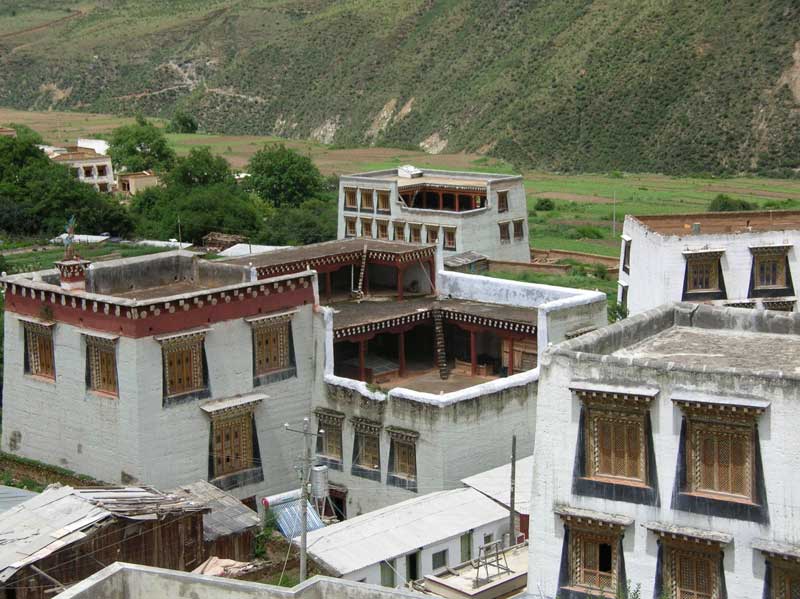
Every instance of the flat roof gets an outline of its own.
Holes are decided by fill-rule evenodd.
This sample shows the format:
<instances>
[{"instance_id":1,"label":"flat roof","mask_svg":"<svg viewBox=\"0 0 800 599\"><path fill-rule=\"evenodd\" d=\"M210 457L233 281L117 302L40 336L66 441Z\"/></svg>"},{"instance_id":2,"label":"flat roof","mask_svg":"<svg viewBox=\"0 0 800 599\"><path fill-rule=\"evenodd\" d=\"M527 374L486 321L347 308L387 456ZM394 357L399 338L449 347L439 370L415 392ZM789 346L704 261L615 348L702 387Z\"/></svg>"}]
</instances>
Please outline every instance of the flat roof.
<instances>
[{"instance_id":1,"label":"flat roof","mask_svg":"<svg viewBox=\"0 0 800 599\"><path fill-rule=\"evenodd\" d=\"M507 518L508 511L489 498L471 488L461 488L426 494L325 527L308 534L308 552L340 575L345 575L385 560L389 560L415 551L420 548L458 536L469 530Z\"/></svg>"},{"instance_id":2,"label":"flat roof","mask_svg":"<svg viewBox=\"0 0 800 599\"><path fill-rule=\"evenodd\" d=\"M492 173L461 171L450 171L430 169L419 169L422 174L416 177L403 177L398 174L398 168L379 171L374 171L347 175L343 177L346 184L348 178L372 179L383 182L396 182L399 189L421 185L430 186L455 187L484 187L491 182L505 180L521 179L521 175L512 175Z\"/></svg>"},{"instance_id":3,"label":"flat roof","mask_svg":"<svg viewBox=\"0 0 800 599\"><path fill-rule=\"evenodd\" d=\"M536 308L525 308L459 299L437 299L433 297L427 297L398 301L394 297L383 300L350 301L331 304L334 311L334 330L343 329L364 324L380 322L435 309L440 309L475 316L536 326L538 315Z\"/></svg>"},{"instance_id":4,"label":"flat roof","mask_svg":"<svg viewBox=\"0 0 800 599\"><path fill-rule=\"evenodd\" d=\"M230 264L249 265L256 267L262 267L306 261L357 251L362 251L366 245L368 251L384 252L399 255L415 251L422 248L435 247L435 244L420 244L364 238L350 238L279 249L261 254L229 259L223 262Z\"/></svg>"},{"instance_id":5,"label":"flat roof","mask_svg":"<svg viewBox=\"0 0 800 599\"><path fill-rule=\"evenodd\" d=\"M748 370L776 370L800 375L800 335L777 334L739 330L711 329L683 326L673 326L632 345L613 351L612 356L662 360L682 366L712 365L716 368L740 368Z\"/></svg>"},{"instance_id":6,"label":"flat roof","mask_svg":"<svg viewBox=\"0 0 800 599\"><path fill-rule=\"evenodd\" d=\"M769 231L792 230L800 229L800 210L791 210L783 211L749 211L660 215L650 216L628 216L651 230L664 235L693 236L697 237L704 234L744 233ZM692 226L695 222L700 224L700 234L692 234Z\"/></svg>"},{"instance_id":7,"label":"flat roof","mask_svg":"<svg viewBox=\"0 0 800 599\"><path fill-rule=\"evenodd\" d=\"M508 506L510 502L510 486L511 464L509 463L474 475L461 480L464 485L473 488L503 505ZM530 505L533 476L533 456L516 460L515 507L516 512L525 515L530 514Z\"/></svg>"}]
</instances>

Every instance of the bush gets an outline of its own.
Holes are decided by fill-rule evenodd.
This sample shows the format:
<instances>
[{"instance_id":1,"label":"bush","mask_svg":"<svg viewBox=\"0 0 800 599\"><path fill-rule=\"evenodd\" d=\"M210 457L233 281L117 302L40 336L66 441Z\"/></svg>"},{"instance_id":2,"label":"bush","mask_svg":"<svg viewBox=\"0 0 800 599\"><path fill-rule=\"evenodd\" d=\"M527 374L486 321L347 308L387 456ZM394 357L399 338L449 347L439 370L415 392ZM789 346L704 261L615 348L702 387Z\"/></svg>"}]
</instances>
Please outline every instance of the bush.
<instances>
[{"instance_id":1,"label":"bush","mask_svg":"<svg viewBox=\"0 0 800 599\"><path fill-rule=\"evenodd\" d=\"M576 230L580 238L589 239L603 239L603 232L599 229L595 227L587 226L580 226Z\"/></svg>"},{"instance_id":2,"label":"bush","mask_svg":"<svg viewBox=\"0 0 800 599\"><path fill-rule=\"evenodd\" d=\"M553 200L548 198L538 198L535 204L535 211L551 211L555 209L555 204Z\"/></svg>"},{"instance_id":3,"label":"bush","mask_svg":"<svg viewBox=\"0 0 800 599\"><path fill-rule=\"evenodd\" d=\"M718 194L709 205L708 212L746 211L754 210L756 206L752 203L742 199L733 198L724 194Z\"/></svg>"},{"instance_id":4,"label":"bush","mask_svg":"<svg viewBox=\"0 0 800 599\"><path fill-rule=\"evenodd\" d=\"M176 111L175 115L168 125L166 130L171 133L192 134L197 132L198 128L198 124L195 118L191 115L182 111Z\"/></svg>"}]
</instances>

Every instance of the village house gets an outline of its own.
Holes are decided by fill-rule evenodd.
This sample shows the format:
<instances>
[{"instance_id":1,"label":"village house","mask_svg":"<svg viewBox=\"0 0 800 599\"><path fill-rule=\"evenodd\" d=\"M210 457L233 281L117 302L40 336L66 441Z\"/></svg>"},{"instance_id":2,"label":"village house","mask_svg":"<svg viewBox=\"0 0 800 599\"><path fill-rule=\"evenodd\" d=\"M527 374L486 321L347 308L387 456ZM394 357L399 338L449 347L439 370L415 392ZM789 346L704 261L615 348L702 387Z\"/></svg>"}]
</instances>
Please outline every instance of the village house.
<instances>
[{"instance_id":1,"label":"village house","mask_svg":"<svg viewBox=\"0 0 800 599\"><path fill-rule=\"evenodd\" d=\"M45 146L40 146L50 159L57 163L67 166L75 178L84 183L92 185L100 192L112 192L115 182L111 158L107 155L99 153L93 149L76 145L63 147Z\"/></svg>"},{"instance_id":2,"label":"village house","mask_svg":"<svg viewBox=\"0 0 800 599\"><path fill-rule=\"evenodd\" d=\"M0 528L0 599L43 599L97 572L109 563L121 561L180 570L189 570L203 562L202 522L205 505L144 487L120 487L76 489L56 485L2 513Z\"/></svg>"},{"instance_id":3,"label":"village house","mask_svg":"<svg viewBox=\"0 0 800 599\"><path fill-rule=\"evenodd\" d=\"M796 473L800 467L796 406L800 398L800 316L779 313L681 303L658 307L553 347L542 355L537 410L531 510L531 539L528 592L534 596L566 599L591 596L617 597L640 586L640 596L670 599L790 598L800 589Z\"/></svg>"},{"instance_id":4,"label":"village house","mask_svg":"<svg viewBox=\"0 0 800 599\"><path fill-rule=\"evenodd\" d=\"M517 433L520 453L532 452L539 348L604 324L606 307L603 293L515 282L444 271L435 246L375 240L347 239L212 262L182 251L91 264L78 258L61 260L55 269L4 277L5 301L3 450L71 469L111 483L147 482L163 489L205 480L252 504L262 497L297 487L296 461L303 448L301 436L285 432L283 425L309 418L317 429L317 459L330 467L331 497L341 518L351 516L415 496L452 487L452 482L508 461L510 434Z\"/></svg>"},{"instance_id":5,"label":"village house","mask_svg":"<svg viewBox=\"0 0 800 599\"><path fill-rule=\"evenodd\" d=\"M0 127L0 137L8 137L15 138L17 137L17 133L15 129L11 128L4 127Z\"/></svg>"},{"instance_id":6,"label":"village house","mask_svg":"<svg viewBox=\"0 0 800 599\"><path fill-rule=\"evenodd\" d=\"M702 302L747 308L789 311L798 311L793 281L800 277L800 266L795 245L800 239L800 211L746 211L679 215L627 216L624 223L620 256L618 302L627 307L628 314L636 314L665 303L679 301Z\"/></svg>"},{"instance_id":7,"label":"village house","mask_svg":"<svg viewBox=\"0 0 800 599\"><path fill-rule=\"evenodd\" d=\"M423 169L406 166L393 169L341 176L339 186L338 236L342 239L355 237L434 244L441 243L446 257L471 250L493 260L530 262L527 206L522 176L517 176Z\"/></svg>"},{"instance_id":8,"label":"village house","mask_svg":"<svg viewBox=\"0 0 800 599\"><path fill-rule=\"evenodd\" d=\"M404 586L429 574L440 574L450 568L478 557L480 546L497 541L503 544L503 535L508 532L509 511L473 489L459 488L419 496L308 533L308 556L331 575L392 588Z\"/></svg>"},{"instance_id":9,"label":"village house","mask_svg":"<svg viewBox=\"0 0 800 599\"><path fill-rule=\"evenodd\" d=\"M133 196L147 188L158 186L160 182L159 177L152 171L140 171L136 172L129 172L119 173L117 176L116 191L129 196Z\"/></svg>"}]
</instances>

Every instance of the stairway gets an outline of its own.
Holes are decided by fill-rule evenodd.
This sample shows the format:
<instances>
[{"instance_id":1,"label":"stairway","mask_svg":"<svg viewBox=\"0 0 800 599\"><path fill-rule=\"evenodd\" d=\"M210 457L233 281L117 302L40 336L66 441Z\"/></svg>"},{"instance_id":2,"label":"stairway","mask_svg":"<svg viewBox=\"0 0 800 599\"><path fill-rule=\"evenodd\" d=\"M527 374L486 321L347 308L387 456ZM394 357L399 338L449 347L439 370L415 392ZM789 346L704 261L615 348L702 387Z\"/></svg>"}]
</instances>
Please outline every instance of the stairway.
<instances>
[{"instance_id":1,"label":"stairway","mask_svg":"<svg viewBox=\"0 0 800 599\"><path fill-rule=\"evenodd\" d=\"M358 300L364 298L363 285L365 275L368 252L368 247L365 242L363 249L358 285L354 295Z\"/></svg>"},{"instance_id":2,"label":"stairway","mask_svg":"<svg viewBox=\"0 0 800 599\"><path fill-rule=\"evenodd\" d=\"M446 381L449 377L449 370L446 357L444 331L443 326L443 318L440 310L434 310L433 314L435 330L436 359L439 370L440 378Z\"/></svg>"}]
</instances>

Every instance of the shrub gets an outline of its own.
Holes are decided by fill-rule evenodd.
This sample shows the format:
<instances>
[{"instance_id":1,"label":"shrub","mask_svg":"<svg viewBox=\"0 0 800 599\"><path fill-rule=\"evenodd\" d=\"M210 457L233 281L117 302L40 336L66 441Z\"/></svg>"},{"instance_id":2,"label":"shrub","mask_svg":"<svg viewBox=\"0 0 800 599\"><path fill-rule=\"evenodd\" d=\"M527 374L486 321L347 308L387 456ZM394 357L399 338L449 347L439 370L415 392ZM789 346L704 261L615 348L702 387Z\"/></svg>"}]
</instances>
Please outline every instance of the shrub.
<instances>
[{"instance_id":1,"label":"shrub","mask_svg":"<svg viewBox=\"0 0 800 599\"><path fill-rule=\"evenodd\" d=\"M724 194L718 194L709 205L708 211L713 212L740 211L754 210L756 206L752 203L742 199L734 198Z\"/></svg>"},{"instance_id":2,"label":"shrub","mask_svg":"<svg viewBox=\"0 0 800 599\"><path fill-rule=\"evenodd\" d=\"M603 239L603 232L596 227L588 226L580 226L576 230L580 238L591 239Z\"/></svg>"},{"instance_id":3,"label":"shrub","mask_svg":"<svg viewBox=\"0 0 800 599\"><path fill-rule=\"evenodd\" d=\"M548 198L538 198L535 204L535 211L551 211L555 209L555 204L553 200Z\"/></svg>"}]
</instances>

